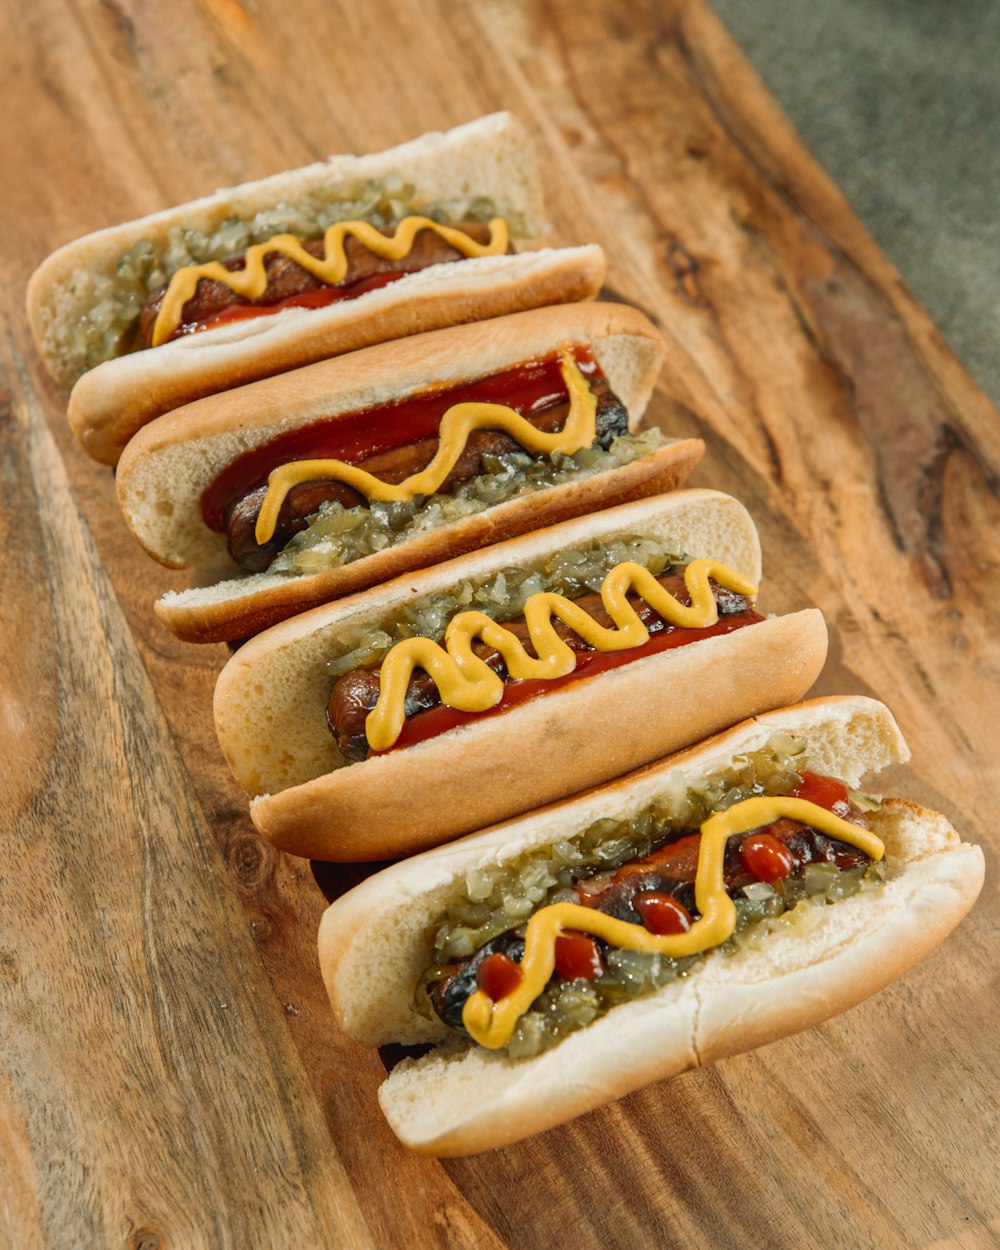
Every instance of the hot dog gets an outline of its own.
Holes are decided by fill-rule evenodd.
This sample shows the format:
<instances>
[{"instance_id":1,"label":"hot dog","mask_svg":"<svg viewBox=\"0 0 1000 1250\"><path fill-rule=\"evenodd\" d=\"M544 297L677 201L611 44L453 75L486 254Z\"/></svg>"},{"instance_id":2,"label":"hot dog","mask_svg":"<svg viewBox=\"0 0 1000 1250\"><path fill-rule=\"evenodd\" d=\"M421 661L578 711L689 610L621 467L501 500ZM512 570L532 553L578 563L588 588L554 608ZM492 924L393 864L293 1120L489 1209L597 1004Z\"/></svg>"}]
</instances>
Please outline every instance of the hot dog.
<instances>
[{"instance_id":1,"label":"hot dog","mask_svg":"<svg viewBox=\"0 0 1000 1250\"><path fill-rule=\"evenodd\" d=\"M905 744L888 710L868 698L823 699L769 713L610 785L394 866L368 879L327 908L319 933L320 962L336 1018L346 1031L368 1044L446 1042L428 1054L394 1067L378 1096L392 1128L413 1150L440 1155L464 1154L499 1146L560 1123L652 1081L744 1051L829 1018L880 989L935 947L969 910L983 883L981 849L961 842L944 817L899 799L877 800L854 791L865 774L907 757Z\"/></svg>"},{"instance_id":2,"label":"hot dog","mask_svg":"<svg viewBox=\"0 0 1000 1250\"><path fill-rule=\"evenodd\" d=\"M118 466L117 485L123 513L143 547L164 564L195 567L197 583L214 580L202 571L226 560L230 579L216 586L166 596L155 607L162 621L181 637L197 641L243 638L287 616L394 576L557 520L681 484L703 451L698 439L661 443L657 432L634 433L662 359L663 342L646 317L617 305L579 304L534 310L376 346L200 401L149 424L131 442Z\"/></svg>"},{"instance_id":3,"label":"hot dog","mask_svg":"<svg viewBox=\"0 0 1000 1250\"><path fill-rule=\"evenodd\" d=\"M743 505L715 491L678 491L568 521L409 576L285 622L250 641L233 656L219 677L215 697L216 728L231 770L249 795L256 828L283 850L317 859L368 860L410 853L631 770L756 711L801 697L819 674L826 652L826 626L815 608L765 620L752 607L761 564L757 534Z\"/></svg>"},{"instance_id":4,"label":"hot dog","mask_svg":"<svg viewBox=\"0 0 1000 1250\"><path fill-rule=\"evenodd\" d=\"M74 241L50 256L33 275L28 292L28 313L37 345L51 374L72 388L68 418L86 450L97 459L114 465L129 437L151 418L203 396L360 347L435 328L552 303L592 298L600 288L605 265L600 247L538 250L543 218L541 184L530 139L515 118L503 112L366 157L343 156L241 186Z\"/></svg>"}]
</instances>

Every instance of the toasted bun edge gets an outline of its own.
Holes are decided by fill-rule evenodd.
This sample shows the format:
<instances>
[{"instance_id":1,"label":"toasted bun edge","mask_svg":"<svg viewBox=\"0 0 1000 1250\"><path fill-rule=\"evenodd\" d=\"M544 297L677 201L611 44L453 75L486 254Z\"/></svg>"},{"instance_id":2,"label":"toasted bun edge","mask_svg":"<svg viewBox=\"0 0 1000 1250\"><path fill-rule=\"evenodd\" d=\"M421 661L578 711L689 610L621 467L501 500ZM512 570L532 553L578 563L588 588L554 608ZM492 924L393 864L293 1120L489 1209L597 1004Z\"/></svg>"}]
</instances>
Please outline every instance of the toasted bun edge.
<instances>
[{"instance_id":1,"label":"toasted bun edge","mask_svg":"<svg viewBox=\"0 0 1000 1250\"><path fill-rule=\"evenodd\" d=\"M340 1022L354 1036L372 1045L389 1041L416 1042L446 1036L442 1025L435 1031L411 1011L408 997L397 986L412 984L426 963L425 931L454 892L454 883L475 867L505 863L532 848L583 829L603 817L625 820L650 805L677 772L695 780L727 764L734 755L762 748L776 732L804 735L809 767L858 787L866 776L909 758L908 748L893 717L884 705L864 695L816 698L760 714L607 784L446 844L389 867L351 890L326 909L321 925L321 950L325 979ZM391 937L381 931L383 898L398 897ZM366 985L365 994L352 993L351 986Z\"/></svg>"},{"instance_id":2,"label":"toasted bun edge","mask_svg":"<svg viewBox=\"0 0 1000 1250\"><path fill-rule=\"evenodd\" d=\"M460 261L431 267L356 298L319 309L289 309L179 338L153 349L131 353L103 363L81 376L70 393L68 420L82 446L95 460L116 465L130 439L150 422L192 402L381 343L544 306L592 300L601 288L605 269L603 252L595 245Z\"/></svg>"},{"instance_id":3,"label":"toasted bun edge","mask_svg":"<svg viewBox=\"0 0 1000 1250\"><path fill-rule=\"evenodd\" d=\"M125 520L146 552L172 567L211 565L224 550L224 538L206 527L199 508L202 494L221 472L241 456L288 432L325 420L390 404L412 393L490 375L558 349L566 341L591 345L635 423L642 417L665 353L663 341L650 321L635 310L616 305L585 303L528 310L464 326L450 327L372 346L193 402L157 419L136 434L121 457L116 475L116 491Z\"/></svg>"},{"instance_id":4,"label":"toasted bun edge","mask_svg":"<svg viewBox=\"0 0 1000 1250\"><path fill-rule=\"evenodd\" d=\"M495 716L385 756L345 768L254 802L250 813L257 829L282 851L315 859L365 861L408 855L622 775L745 718L797 700L807 692L821 672L827 649L826 626L818 609L807 609L655 655L577 682Z\"/></svg>"},{"instance_id":5,"label":"toasted bun edge","mask_svg":"<svg viewBox=\"0 0 1000 1250\"><path fill-rule=\"evenodd\" d=\"M510 112L497 112L442 132L430 132L398 146L361 156L337 155L304 167L238 185L123 224L96 231L62 246L39 265L28 282L27 313L36 343L49 371L64 385L71 381L61 363L65 330L84 312L91 294L85 282L74 290L74 275L82 273L112 274L121 256L141 238L165 247L170 229L179 225L211 232L229 215L248 219L262 209L308 196L323 187L401 173L413 184L418 200L429 201L484 194L524 216L530 235L539 235L545 228L541 178L533 144L524 126Z\"/></svg>"},{"instance_id":6,"label":"toasted bun edge","mask_svg":"<svg viewBox=\"0 0 1000 1250\"><path fill-rule=\"evenodd\" d=\"M418 1061L406 1061L393 1070L378 1096L393 1129L411 1149L435 1155L460 1155L502 1145L540 1131L658 1079L761 1045L827 1019L875 993L933 949L967 913L982 887L984 864L980 849L961 842L945 818L902 800L888 800L874 819L874 829L886 841L889 879L876 893L856 896L830 907L811 907L731 958L709 954L687 979L615 1010L537 1059L514 1063L497 1054L450 1043ZM431 1039L436 1031L408 1008L409 986L429 959L421 936L465 872L586 825L603 814L619 815L642 807L676 766L697 774L734 753L760 745L775 728L806 732L819 765L855 784L863 773L906 757L905 745L887 709L863 697L840 697L777 710L618 782L386 869L333 903L322 918L319 943L321 966L338 1021L353 1035L378 1044L387 1028L408 1041ZM379 900L393 898L390 924Z\"/></svg>"},{"instance_id":7,"label":"toasted bun edge","mask_svg":"<svg viewBox=\"0 0 1000 1250\"><path fill-rule=\"evenodd\" d=\"M634 535L655 540L665 548L693 557L710 556L723 561L759 585L761 569L760 543L753 521L742 503L717 491L683 490L635 501L549 526L417 572L291 618L249 641L228 661L217 681L214 700L217 734L236 779L250 795L274 793L328 772L336 759L324 712L333 682L324 669L331 642L360 628L381 628L414 599L447 592L462 581L486 582L502 568L540 566L553 552Z\"/></svg>"}]
</instances>

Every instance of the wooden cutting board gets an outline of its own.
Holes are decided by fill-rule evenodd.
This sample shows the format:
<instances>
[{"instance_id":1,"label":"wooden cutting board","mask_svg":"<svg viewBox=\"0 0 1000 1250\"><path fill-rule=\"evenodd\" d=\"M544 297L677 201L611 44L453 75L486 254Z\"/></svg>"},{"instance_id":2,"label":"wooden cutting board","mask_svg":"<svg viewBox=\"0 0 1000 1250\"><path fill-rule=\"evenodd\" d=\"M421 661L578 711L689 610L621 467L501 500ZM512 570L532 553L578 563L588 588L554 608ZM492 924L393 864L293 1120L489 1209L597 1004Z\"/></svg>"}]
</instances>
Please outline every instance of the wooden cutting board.
<instances>
[{"instance_id":1,"label":"wooden cutting board","mask_svg":"<svg viewBox=\"0 0 1000 1250\"><path fill-rule=\"evenodd\" d=\"M284 1246L585 1247L979 1247L1000 1245L995 979L1000 643L988 596L1000 569L1000 426L993 412L701 0L380 3L82 0L7 1L4 17L0 307L0 546L0 831L0 1243L13 1247L239 1248ZM877 998L809 1033L643 1091L564 1128L493 1154L445 1163L411 1157L386 1130L375 1101L382 1060L336 1032L318 974L314 936L325 900L308 864L283 857L257 839L213 740L210 695L225 649L184 647L155 624L149 604L171 580L132 544L115 506L111 473L85 460L64 427L64 399L44 378L21 311L28 273L51 249L81 233L337 151L371 151L503 106L516 111L540 142L553 225L562 242L601 241L610 259L608 298L631 301L658 321L672 350L649 415L672 435L701 435L709 449L696 481L739 495L755 515L764 542L766 610L821 606L833 641L821 692L870 692L894 707L914 754L889 786L942 811L988 851L989 879L978 908L942 949Z\"/></svg>"}]
</instances>

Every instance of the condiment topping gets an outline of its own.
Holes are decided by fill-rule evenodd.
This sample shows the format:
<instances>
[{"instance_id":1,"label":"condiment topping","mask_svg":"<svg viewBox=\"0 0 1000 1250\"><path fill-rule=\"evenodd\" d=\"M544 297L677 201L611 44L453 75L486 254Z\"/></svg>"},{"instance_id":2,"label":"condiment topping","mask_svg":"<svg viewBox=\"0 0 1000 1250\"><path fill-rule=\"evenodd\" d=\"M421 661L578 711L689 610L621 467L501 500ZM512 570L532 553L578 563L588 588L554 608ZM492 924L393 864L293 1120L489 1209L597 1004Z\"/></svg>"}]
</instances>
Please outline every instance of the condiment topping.
<instances>
[{"instance_id":1,"label":"condiment topping","mask_svg":"<svg viewBox=\"0 0 1000 1250\"><path fill-rule=\"evenodd\" d=\"M323 286L287 296L272 303L232 303L182 324L174 332L174 337L188 335L217 327L276 313L290 309L317 309L336 303L354 299L373 290L380 289L406 276L405 272L381 273L336 287Z\"/></svg>"},{"instance_id":2,"label":"condiment topping","mask_svg":"<svg viewBox=\"0 0 1000 1250\"><path fill-rule=\"evenodd\" d=\"M700 915L687 930L659 935L637 925L576 903L554 903L536 912L528 922L520 964L521 980L511 991L495 1001L480 988L470 995L462 1010L462 1024L474 1041L493 1050L505 1046L521 1018L545 987L555 969L555 944L566 929L594 936L620 949L653 953L679 959L722 944L734 932L737 908L725 888L724 867L727 839L784 819L794 820L859 849L876 861L884 855L884 843L874 834L805 799L785 796L756 796L737 803L723 812L715 813L702 824L694 894Z\"/></svg>"},{"instance_id":3,"label":"condiment topping","mask_svg":"<svg viewBox=\"0 0 1000 1250\"><path fill-rule=\"evenodd\" d=\"M614 627L604 627L574 601L551 591L531 595L524 605L524 618L534 655L529 655L521 641L510 631L480 611L458 613L447 626L444 647L428 638L418 636L395 644L381 666L379 699L365 721L365 734L372 750L387 750L395 743L404 726L407 689L414 669L422 669L436 682L443 704L466 712L483 712L495 706L504 695L505 681L473 652L473 640L479 638L503 657L509 676L515 680L560 678L576 670L579 654L556 632L551 619L557 616L586 643L600 652L624 651L647 644L651 633L627 597L634 590L663 620L680 627L701 629L715 625L720 618L711 580L740 595L753 595L757 589L744 576L708 558L688 563L683 577L691 602L684 606L646 569L630 560L617 565L604 578L600 596Z\"/></svg>"},{"instance_id":4,"label":"condiment topping","mask_svg":"<svg viewBox=\"0 0 1000 1250\"><path fill-rule=\"evenodd\" d=\"M447 408L461 402L503 402L537 425L539 414L558 409L562 425L569 408L558 357L555 353L518 363L515 367L482 377L461 380L447 386L431 385L389 402L326 418L284 431L268 441L248 449L227 465L202 493L201 512L206 526L217 532L225 531L228 515L247 496L266 486L270 472L280 465L300 460L337 459L356 465L393 450L438 437L442 415ZM574 357L598 397L598 437L601 433L601 393L611 391L589 348L579 343L573 347Z\"/></svg>"},{"instance_id":5,"label":"condiment topping","mask_svg":"<svg viewBox=\"0 0 1000 1250\"><path fill-rule=\"evenodd\" d=\"M752 834L744 840L741 846L741 856L744 866L757 880L770 883L784 878L791 874L796 866L794 857L784 844L771 834L765 832Z\"/></svg>"},{"instance_id":6,"label":"condiment topping","mask_svg":"<svg viewBox=\"0 0 1000 1250\"><path fill-rule=\"evenodd\" d=\"M561 933L555 940L554 955L554 965L556 973L565 980L583 979L592 980L602 975L603 967L600 951L594 939L584 933L568 930ZM480 981L479 988L485 989ZM521 965L515 964L519 971ZM497 996L489 995L495 1000Z\"/></svg>"},{"instance_id":7,"label":"condiment topping","mask_svg":"<svg viewBox=\"0 0 1000 1250\"><path fill-rule=\"evenodd\" d=\"M520 965L501 952L490 955L481 962L477 970L477 987L491 999L500 999L515 991L521 982L522 976Z\"/></svg>"},{"instance_id":8,"label":"condiment topping","mask_svg":"<svg viewBox=\"0 0 1000 1250\"><path fill-rule=\"evenodd\" d=\"M716 624L699 629L688 629L672 626L655 630L655 616L648 624L651 634L647 643L625 652L601 652L586 648L582 642L568 640L576 655L576 668L562 677L505 682L503 695L497 703L484 711L468 712L450 707L438 700L425 710L419 707L412 684L408 693L405 723L391 750L404 749L482 717L502 714L529 701L546 695L584 677L589 678L637 660L649 658L692 643L728 634L765 619L753 610L722 614ZM345 745L338 733L338 742L343 750ZM368 745L365 737L365 759L368 754ZM486 663L491 663L487 652Z\"/></svg>"},{"instance_id":9,"label":"condiment topping","mask_svg":"<svg viewBox=\"0 0 1000 1250\"><path fill-rule=\"evenodd\" d=\"M632 902L633 906L640 916L644 927L654 934L663 935L684 933L690 929L692 922L690 914L682 903L667 892L654 890L642 890L633 895Z\"/></svg>"},{"instance_id":10,"label":"condiment topping","mask_svg":"<svg viewBox=\"0 0 1000 1250\"><path fill-rule=\"evenodd\" d=\"M570 349L562 349L560 369L570 397L569 413L562 429L551 434L538 429L515 410L503 404L470 402L452 405L441 417L438 450L427 467L397 484L387 483L357 466L335 459L297 461L279 466L269 474L267 491L256 521L255 539L262 546L272 537L285 497L294 486L310 481L333 479L347 484L371 501L400 502L436 492L454 467L472 431L485 428L505 431L531 453L551 455L558 451L568 456L593 444L596 426L596 400Z\"/></svg>"},{"instance_id":11,"label":"condiment topping","mask_svg":"<svg viewBox=\"0 0 1000 1250\"><path fill-rule=\"evenodd\" d=\"M209 279L222 283L244 299L258 299L267 288L266 255L281 252L321 281L333 285L343 280L349 266L343 241L348 236L353 237L381 259L400 260L409 253L419 230L431 230L467 258L503 254L509 246L508 224L500 217L489 222L490 238L488 244L479 244L463 231L436 222L424 216L415 215L402 219L392 236L383 235L375 226L363 221L336 222L328 227L324 236L324 257L318 258L307 251L298 237L290 234L278 235L246 250L244 269L230 270L218 261L183 267L172 276L153 327L152 345L157 346L168 340L181 322L184 306L193 296L201 279Z\"/></svg>"}]
</instances>

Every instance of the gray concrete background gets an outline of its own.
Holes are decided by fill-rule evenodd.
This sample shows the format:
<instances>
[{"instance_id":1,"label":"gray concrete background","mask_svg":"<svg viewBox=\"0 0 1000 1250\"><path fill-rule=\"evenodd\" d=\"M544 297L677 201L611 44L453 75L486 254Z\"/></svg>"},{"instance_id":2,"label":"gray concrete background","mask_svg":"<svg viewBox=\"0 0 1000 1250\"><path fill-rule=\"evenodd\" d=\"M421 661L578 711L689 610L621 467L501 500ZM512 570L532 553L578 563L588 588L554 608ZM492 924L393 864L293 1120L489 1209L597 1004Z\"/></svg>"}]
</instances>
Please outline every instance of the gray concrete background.
<instances>
[{"instance_id":1,"label":"gray concrete background","mask_svg":"<svg viewBox=\"0 0 1000 1250\"><path fill-rule=\"evenodd\" d=\"M811 150L844 193L976 380L1000 408L1000 97L1000 0L711 0L714 8L769 86Z\"/></svg>"}]
</instances>

